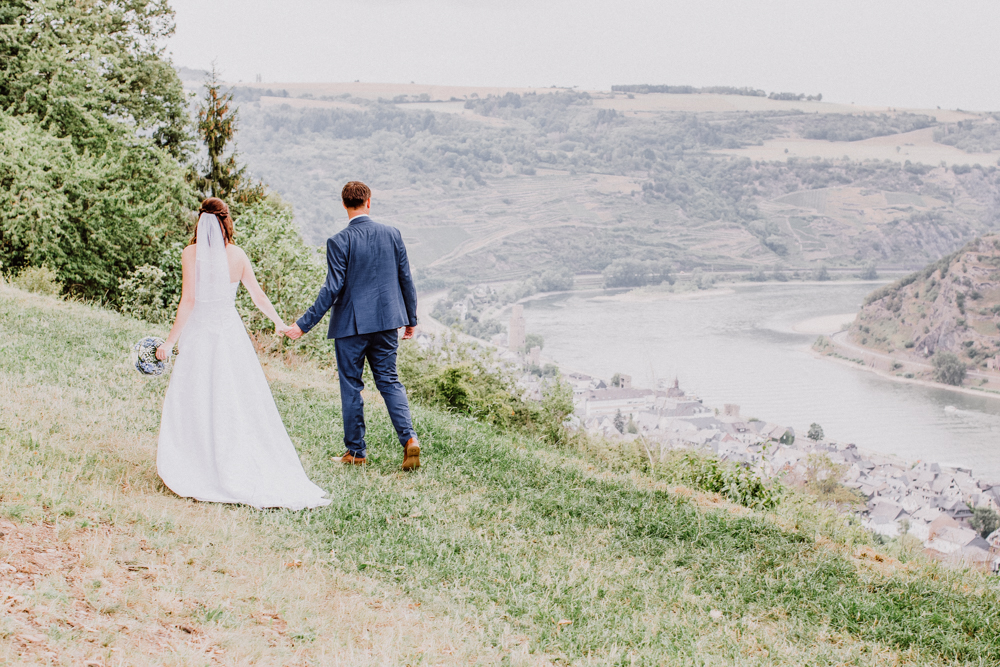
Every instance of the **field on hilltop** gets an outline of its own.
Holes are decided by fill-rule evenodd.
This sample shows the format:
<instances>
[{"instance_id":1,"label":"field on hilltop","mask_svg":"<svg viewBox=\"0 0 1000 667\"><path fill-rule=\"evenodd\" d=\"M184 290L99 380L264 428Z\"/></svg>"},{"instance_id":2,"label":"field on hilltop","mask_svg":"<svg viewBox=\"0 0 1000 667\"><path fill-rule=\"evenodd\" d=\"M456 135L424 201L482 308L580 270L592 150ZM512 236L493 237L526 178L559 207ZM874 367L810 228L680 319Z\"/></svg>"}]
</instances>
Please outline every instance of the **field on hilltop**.
<instances>
[{"instance_id":1,"label":"field on hilltop","mask_svg":"<svg viewBox=\"0 0 1000 667\"><path fill-rule=\"evenodd\" d=\"M629 453L554 447L525 432L501 429L452 411L416 404L413 417L424 448L424 467L416 474L400 474L398 445L382 403L369 393L369 462L365 470L334 464L340 419L335 378L293 354L261 357L278 406L311 478L331 492L332 506L310 512L270 511L192 502L170 494L155 475L155 448L159 410L168 377L141 378L127 363L133 340L163 329L91 306L35 295L0 285L0 390L5 406L0 416L0 544L3 550L0 661L6 664L245 664L326 665L411 664L986 665L1000 661L1000 597L995 580L981 573L943 571L903 543L887 551L873 545L867 533L793 495L768 511L731 503L720 495L670 483L670 468L643 466Z\"/></svg>"},{"instance_id":2,"label":"field on hilltop","mask_svg":"<svg viewBox=\"0 0 1000 667\"><path fill-rule=\"evenodd\" d=\"M422 285L522 278L550 270L599 273L616 259L666 260L677 269L742 270L828 266L849 269L873 262L884 268L916 268L999 226L1000 177L996 171L995 120L991 115L957 111L881 109L803 100L775 100L745 95L581 92L573 89L492 89L379 84L271 84L237 85L241 119L238 147L249 167L296 207L297 220L310 241L317 243L346 224L338 193L344 181L358 177L374 186L377 217L402 229Z\"/></svg>"}]
</instances>

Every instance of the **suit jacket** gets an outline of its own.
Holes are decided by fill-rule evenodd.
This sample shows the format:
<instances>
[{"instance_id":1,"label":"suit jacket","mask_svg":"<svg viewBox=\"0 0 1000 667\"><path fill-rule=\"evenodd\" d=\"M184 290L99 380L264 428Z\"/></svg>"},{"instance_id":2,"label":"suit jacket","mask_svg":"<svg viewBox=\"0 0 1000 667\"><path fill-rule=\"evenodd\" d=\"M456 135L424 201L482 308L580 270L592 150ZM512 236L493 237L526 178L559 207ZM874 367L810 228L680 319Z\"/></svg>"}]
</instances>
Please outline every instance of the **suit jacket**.
<instances>
[{"instance_id":1,"label":"suit jacket","mask_svg":"<svg viewBox=\"0 0 1000 667\"><path fill-rule=\"evenodd\" d=\"M352 219L347 227L327 240L328 275L315 302L297 322L302 331L306 332L316 325L332 307L328 338L341 338L417 325L417 300L404 243L398 229L375 222L366 214Z\"/></svg>"}]
</instances>

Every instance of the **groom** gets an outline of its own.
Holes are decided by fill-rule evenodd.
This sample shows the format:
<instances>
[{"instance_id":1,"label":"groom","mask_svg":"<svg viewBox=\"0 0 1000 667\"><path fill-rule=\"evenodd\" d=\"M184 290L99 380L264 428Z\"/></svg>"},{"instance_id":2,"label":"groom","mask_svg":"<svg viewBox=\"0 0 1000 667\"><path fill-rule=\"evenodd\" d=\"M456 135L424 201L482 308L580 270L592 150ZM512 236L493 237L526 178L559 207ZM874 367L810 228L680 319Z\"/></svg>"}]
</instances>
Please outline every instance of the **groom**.
<instances>
[{"instance_id":1,"label":"groom","mask_svg":"<svg viewBox=\"0 0 1000 667\"><path fill-rule=\"evenodd\" d=\"M361 465L366 462L365 425L361 392L364 387L362 375L366 358L404 450L403 470L419 468L420 447L412 424L405 388L398 379L396 363L398 342L397 329L405 327L403 339L412 339L417 320L416 290L410 273L406 250L400 232L395 228L375 222L369 216L371 205L371 191L363 182L351 181L342 189L342 202L350 217L348 226L327 240L328 275L313 306L285 333L292 339L297 339L316 325L332 307L328 338L334 339L341 394L346 452L340 459L343 463Z\"/></svg>"}]
</instances>

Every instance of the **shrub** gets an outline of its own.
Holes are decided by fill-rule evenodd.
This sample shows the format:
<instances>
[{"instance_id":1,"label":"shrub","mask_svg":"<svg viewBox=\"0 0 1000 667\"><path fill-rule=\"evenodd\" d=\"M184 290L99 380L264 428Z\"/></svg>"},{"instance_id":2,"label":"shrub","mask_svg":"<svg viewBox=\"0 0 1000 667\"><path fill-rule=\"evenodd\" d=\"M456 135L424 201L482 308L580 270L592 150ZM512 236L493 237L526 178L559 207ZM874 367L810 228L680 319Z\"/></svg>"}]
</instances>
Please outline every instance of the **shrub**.
<instances>
[{"instance_id":1,"label":"shrub","mask_svg":"<svg viewBox=\"0 0 1000 667\"><path fill-rule=\"evenodd\" d=\"M291 210L272 198L234 213L235 225L235 241L247 254L253 266L258 281L282 318L288 323L292 323L312 305L326 277L326 268L318 251L304 242L295 224ZM248 293L242 289L236 305L251 332L270 331L272 324L253 304Z\"/></svg>"},{"instance_id":2,"label":"shrub","mask_svg":"<svg viewBox=\"0 0 1000 667\"><path fill-rule=\"evenodd\" d=\"M934 379L939 382L950 385L959 386L963 383L966 375L967 369L965 365L954 353L948 352L939 352L933 357L934 375Z\"/></svg>"},{"instance_id":3,"label":"shrub","mask_svg":"<svg viewBox=\"0 0 1000 667\"><path fill-rule=\"evenodd\" d=\"M706 491L719 494L731 501L749 507L767 509L773 508L779 503L784 491L779 485L767 485L755 474L746 468L692 452L674 453L667 463L668 476L673 482L685 484Z\"/></svg>"},{"instance_id":4,"label":"shrub","mask_svg":"<svg viewBox=\"0 0 1000 667\"><path fill-rule=\"evenodd\" d=\"M865 504L863 498L852 490L842 485L839 481L847 466L834 463L827 454L814 453L807 456L805 477L803 481L803 488L811 495L815 496L819 501L839 505L857 506Z\"/></svg>"},{"instance_id":5,"label":"shrub","mask_svg":"<svg viewBox=\"0 0 1000 667\"><path fill-rule=\"evenodd\" d=\"M573 409L571 388L557 376L544 379L541 402L525 399L512 370L498 357L483 350L444 339L438 341L440 347L423 350L415 342L405 343L400 347L398 359L399 374L413 400L426 405L441 407L453 412L464 414L506 430L518 430L539 435L552 444L563 444L569 436L564 424Z\"/></svg>"},{"instance_id":6,"label":"shrub","mask_svg":"<svg viewBox=\"0 0 1000 667\"><path fill-rule=\"evenodd\" d=\"M59 281L57 272L46 266L28 267L17 273L11 282L14 286L24 290L36 293L50 295L58 295L62 292L63 286Z\"/></svg>"},{"instance_id":7,"label":"shrub","mask_svg":"<svg viewBox=\"0 0 1000 667\"><path fill-rule=\"evenodd\" d=\"M165 306L163 297L165 272L156 266L142 265L130 273L128 277L119 279L120 309L126 315L151 322L161 322L168 321L170 317L170 312Z\"/></svg>"},{"instance_id":8,"label":"shrub","mask_svg":"<svg viewBox=\"0 0 1000 667\"><path fill-rule=\"evenodd\" d=\"M863 280L876 280L878 277L877 269L875 261L871 260L865 264L859 276Z\"/></svg>"},{"instance_id":9,"label":"shrub","mask_svg":"<svg viewBox=\"0 0 1000 667\"><path fill-rule=\"evenodd\" d=\"M822 265L816 269L812 273L812 279L816 281L826 281L831 280L831 277L826 266Z\"/></svg>"}]
</instances>

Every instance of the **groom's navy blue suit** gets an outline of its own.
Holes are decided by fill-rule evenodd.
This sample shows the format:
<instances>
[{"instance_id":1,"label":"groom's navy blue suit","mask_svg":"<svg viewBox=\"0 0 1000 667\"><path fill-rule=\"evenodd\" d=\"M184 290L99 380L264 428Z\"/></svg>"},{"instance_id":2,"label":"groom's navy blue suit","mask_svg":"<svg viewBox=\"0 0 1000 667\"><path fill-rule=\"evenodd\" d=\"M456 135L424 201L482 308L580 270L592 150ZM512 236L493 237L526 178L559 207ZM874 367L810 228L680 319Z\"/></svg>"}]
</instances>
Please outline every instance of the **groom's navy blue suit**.
<instances>
[{"instance_id":1,"label":"groom's navy blue suit","mask_svg":"<svg viewBox=\"0 0 1000 667\"><path fill-rule=\"evenodd\" d=\"M327 240L328 276L314 304L296 323L303 332L310 331L332 307L328 338L334 338L341 394L346 448L354 457L365 457L366 451L362 391L364 387L362 377L364 362L367 357L377 387L384 399L401 445L415 437L404 386L398 380L396 364L398 341L397 328L417 325L416 292L410 271L405 247L398 229L375 222L365 214L351 219L348 227Z\"/></svg>"}]
</instances>

